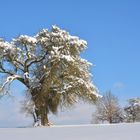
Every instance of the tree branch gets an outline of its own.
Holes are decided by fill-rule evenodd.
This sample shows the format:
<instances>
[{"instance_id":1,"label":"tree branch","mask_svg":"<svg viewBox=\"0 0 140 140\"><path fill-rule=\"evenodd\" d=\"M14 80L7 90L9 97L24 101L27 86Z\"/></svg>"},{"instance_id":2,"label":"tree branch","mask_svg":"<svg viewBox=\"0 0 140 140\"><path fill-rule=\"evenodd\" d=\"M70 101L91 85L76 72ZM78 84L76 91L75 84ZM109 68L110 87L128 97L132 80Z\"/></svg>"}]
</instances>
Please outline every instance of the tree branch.
<instances>
[{"instance_id":1,"label":"tree branch","mask_svg":"<svg viewBox=\"0 0 140 140\"><path fill-rule=\"evenodd\" d=\"M0 87L0 92L4 90L2 89L4 89L6 85L12 83L15 79L22 78L20 76L16 75L11 75L13 76L8 76L6 80L3 84L1 88Z\"/></svg>"},{"instance_id":2,"label":"tree branch","mask_svg":"<svg viewBox=\"0 0 140 140\"><path fill-rule=\"evenodd\" d=\"M7 71L3 68L2 64L0 64L0 70L1 68L0 73L3 73L11 75L11 76L15 74L11 73L13 72Z\"/></svg>"},{"instance_id":3,"label":"tree branch","mask_svg":"<svg viewBox=\"0 0 140 140\"><path fill-rule=\"evenodd\" d=\"M28 67L30 67L33 63L37 63L42 61L42 60L46 58L44 57L48 54L46 52L41 58L37 59L34 60L30 62L27 66Z\"/></svg>"}]
</instances>

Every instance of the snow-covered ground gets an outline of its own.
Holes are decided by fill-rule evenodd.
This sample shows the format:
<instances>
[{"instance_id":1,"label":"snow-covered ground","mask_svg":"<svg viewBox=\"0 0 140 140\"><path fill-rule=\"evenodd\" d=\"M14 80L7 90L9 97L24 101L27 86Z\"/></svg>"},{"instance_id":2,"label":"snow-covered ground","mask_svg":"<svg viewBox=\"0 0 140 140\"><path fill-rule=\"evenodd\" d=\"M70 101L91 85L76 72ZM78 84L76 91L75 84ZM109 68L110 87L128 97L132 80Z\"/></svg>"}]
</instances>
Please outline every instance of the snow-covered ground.
<instances>
[{"instance_id":1,"label":"snow-covered ground","mask_svg":"<svg viewBox=\"0 0 140 140\"><path fill-rule=\"evenodd\" d=\"M54 126L50 128L6 128L0 128L0 140L44 140L44 139L49 140L140 140L140 135L139 137L140 131L140 123L136 123L132 124L123 124L103 125L75 125L59 126Z\"/></svg>"}]
</instances>

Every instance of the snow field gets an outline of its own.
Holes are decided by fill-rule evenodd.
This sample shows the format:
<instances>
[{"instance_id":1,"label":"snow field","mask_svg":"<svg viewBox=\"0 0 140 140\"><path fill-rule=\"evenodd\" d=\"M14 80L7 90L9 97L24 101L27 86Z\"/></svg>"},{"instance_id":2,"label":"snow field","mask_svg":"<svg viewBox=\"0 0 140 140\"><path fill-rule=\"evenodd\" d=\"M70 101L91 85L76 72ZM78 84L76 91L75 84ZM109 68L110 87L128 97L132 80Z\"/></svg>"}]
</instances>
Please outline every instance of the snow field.
<instances>
[{"instance_id":1,"label":"snow field","mask_svg":"<svg viewBox=\"0 0 140 140\"><path fill-rule=\"evenodd\" d=\"M0 139L3 140L39 140L43 139L50 140L140 140L139 135L140 127L140 123L136 123L132 124L121 124L105 125L107 124L101 125L66 125L68 126L62 125L54 126L49 128L45 127L37 128L0 128Z\"/></svg>"}]
</instances>

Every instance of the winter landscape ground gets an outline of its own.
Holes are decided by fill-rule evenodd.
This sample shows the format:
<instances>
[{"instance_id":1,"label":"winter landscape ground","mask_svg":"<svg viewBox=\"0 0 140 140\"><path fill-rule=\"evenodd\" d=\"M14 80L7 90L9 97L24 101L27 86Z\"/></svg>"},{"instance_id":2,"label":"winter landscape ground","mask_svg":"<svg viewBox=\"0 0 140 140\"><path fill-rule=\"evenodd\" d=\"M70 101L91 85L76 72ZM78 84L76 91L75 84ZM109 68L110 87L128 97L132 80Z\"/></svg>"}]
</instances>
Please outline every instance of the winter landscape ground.
<instances>
[{"instance_id":1,"label":"winter landscape ground","mask_svg":"<svg viewBox=\"0 0 140 140\"><path fill-rule=\"evenodd\" d=\"M61 125L55 126L48 128L42 127L44 128L0 128L0 139L3 140L38 140L42 139L53 140L139 140L140 123L135 123L131 124L116 124L110 125L106 124L102 125L70 125L64 126Z\"/></svg>"}]
</instances>

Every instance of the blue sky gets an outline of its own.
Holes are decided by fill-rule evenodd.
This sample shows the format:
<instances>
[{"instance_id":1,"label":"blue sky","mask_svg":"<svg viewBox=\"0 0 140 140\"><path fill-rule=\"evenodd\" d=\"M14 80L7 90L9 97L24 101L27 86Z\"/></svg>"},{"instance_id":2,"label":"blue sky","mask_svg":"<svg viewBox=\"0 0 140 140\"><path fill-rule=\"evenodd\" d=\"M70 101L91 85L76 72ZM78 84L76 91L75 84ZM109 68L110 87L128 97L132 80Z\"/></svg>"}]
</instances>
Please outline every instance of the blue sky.
<instances>
[{"instance_id":1,"label":"blue sky","mask_svg":"<svg viewBox=\"0 0 140 140\"><path fill-rule=\"evenodd\" d=\"M93 79L94 83L96 84L101 93L103 93L108 90L110 90L120 98L122 105L128 98L140 96L140 54L139 56L140 48L140 0L66 0L22 0L11 0L0 0L0 37L4 37L7 41L21 34L33 35L37 32L43 28L50 28L53 24L57 25L73 34L78 36L88 42L88 49L81 56L91 62L96 66L92 69Z\"/></svg>"}]
</instances>

